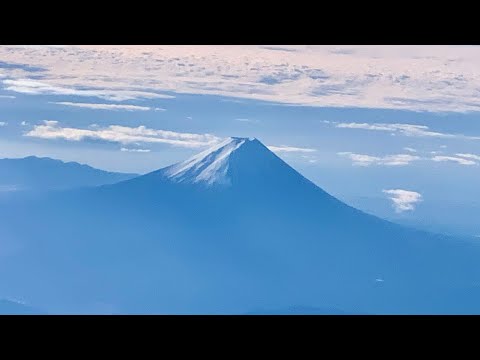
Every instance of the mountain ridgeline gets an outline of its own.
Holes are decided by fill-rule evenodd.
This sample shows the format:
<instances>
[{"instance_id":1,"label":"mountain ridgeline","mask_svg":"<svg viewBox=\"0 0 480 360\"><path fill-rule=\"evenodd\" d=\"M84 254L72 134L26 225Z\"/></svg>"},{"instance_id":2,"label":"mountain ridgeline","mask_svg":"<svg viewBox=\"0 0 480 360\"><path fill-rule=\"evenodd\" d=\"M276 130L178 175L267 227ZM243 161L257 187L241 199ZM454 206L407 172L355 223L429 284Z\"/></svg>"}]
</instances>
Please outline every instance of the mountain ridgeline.
<instances>
[{"instance_id":1,"label":"mountain ridgeline","mask_svg":"<svg viewBox=\"0 0 480 360\"><path fill-rule=\"evenodd\" d=\"M48 158L41 158L33 156L23 158L7 159L0 159L0 192L9 192L23 190L46 190L75 188L85 186L96 186L104 184L112 184L137 176L136 174L124 174L99 170L92 167L74 162L65 162Z\"/></svg>"},{"instance_id":2,"label":"mountain ridgeline","mask_svg":"<svg viewBox=\"0 0 480 360\"><path fill-rule=\"evenodd\" d=\"M282 312L308 312L376 314L443 313L480 313L480 292L476 281L480 276L480 248L473 239L448 237L411 229L369 215L342 203L302 176L256 139L231 138L186 161L140 176L113 184L44 194L34 199L24 199L10 202L0 218L0 295L25 299L50 313L146 313L169 314L248 314L264 308L261 313Z\"/></svg>"}]
</instances>

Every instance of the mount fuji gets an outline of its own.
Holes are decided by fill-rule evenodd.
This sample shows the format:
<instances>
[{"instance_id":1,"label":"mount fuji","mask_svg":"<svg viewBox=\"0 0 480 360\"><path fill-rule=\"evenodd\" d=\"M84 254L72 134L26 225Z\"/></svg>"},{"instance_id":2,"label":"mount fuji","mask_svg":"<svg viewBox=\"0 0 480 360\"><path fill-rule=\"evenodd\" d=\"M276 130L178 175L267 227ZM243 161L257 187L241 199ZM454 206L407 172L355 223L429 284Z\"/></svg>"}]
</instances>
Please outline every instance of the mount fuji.
<instances>
[{"instance_id":1,"label":"mount fuji","mask_svg":"<svg viewBox=\"0 0 480 360\"><path fill-rule=\"evenodd\" d=\"M416 313L480 313L480 247L474 239L449 237L415 230L386 221L352 208L333 197L297 172L256 139L230 138L223 142L183 162L115 184L47 193L31 198L16 199L0 208L0 296L21 298L50 313L150 313L173 314L251 314L260 308L265 314L280 309L321 309L327 313L397 314Z\"/></svg>"}]
</instances>

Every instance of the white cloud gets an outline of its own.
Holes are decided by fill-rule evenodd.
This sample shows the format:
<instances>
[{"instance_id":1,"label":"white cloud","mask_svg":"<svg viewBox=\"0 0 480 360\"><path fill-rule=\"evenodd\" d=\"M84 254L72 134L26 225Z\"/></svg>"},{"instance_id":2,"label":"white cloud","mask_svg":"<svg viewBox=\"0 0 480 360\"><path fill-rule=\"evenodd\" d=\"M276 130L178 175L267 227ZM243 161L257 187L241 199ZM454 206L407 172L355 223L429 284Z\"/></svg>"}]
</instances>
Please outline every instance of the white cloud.
<instances>
[{"instance_id":1,"label":"white cloud","mask_svg":"<svg viewBox=\"0 0 480 360\"><path fill-rule=\"evenodd\" d=\"M132 148L127 148L123 147L119 150L123 152L129 152L144 153L148 153L152 150L148 149L144 149Z\"/></svg>"},{"instance_id":2,"label":"white cloud","mask_svg":"<svg viewBox=\"0 0 480 360\"><path fill-rule=\"evenodd\" d=\"M339 128L356 129L360 129L374 131L382 131L389 132L393 134L398 133L405 136L414 137L424 137L447 138L456 138L474 140L480 140L480 137L463 135L464 134L454 134L431 131L428 126L423 125L392 123L394 124L382 123L353 123L336 123L335 127Z\"/></svg>"},{"instance_id":3,"label":"white cloud","mask_svg":"<svg viewBox=\"0 0 480 360\"><path fill-rule=\"evenodd\" d=\"M172 96L168 95L145 91L130 90L110 88L111 89L92 88L88 89L80 88L73 86L66 86L58 85L27 79L8 79L3 81L6 90L14 91L20 93L39 95L69 95L101 98L106 100L115 101L121 101L139 99L172 98Z\"/></svg>"},{"instance_id":4,"label":"white cloud","mask_svg":"<svg viewBox=\"0 0 480 360\"><path fill-rule=\"evenodd\" d=\"M315 150L317 149L308 148L304 148L287 146L281 145L283 146L267 146L271 151L280 153L285 152L290 152L309 153L317 151Z\"/></svg>"},{"instance_id":5,"label":"white cloud","mask_svg":"<svg viewBox=\"0 0 480 360\"><path fill-rule=\"evenodd\" d=\"M12 99L16 98L15 96L11 95L0 95L0 98L5 98Z\"/></svg>"},{"instance_id":6,"label":"white cloud","mask_svg":"<svg viewBox=\"0 0 480 360\"><path fill-rule=\"evenodd\" d=\"M0 127L3 127L8 125L8 123L6 122L0 121Z\"/></svg>"},{"instance_id":7,"label":"white cloud","mask_svg":"<svg viewBox=\"0 0 480 360\"><path fill-rule=\"evenodd\" d=\"M472 154L456 154L456 156L444 156L436 155L432 157L423 157L407 154L400 154L381 156L375 156L363 154L358 154L350 152L338 152L337 155L343 156L349 158L354 166L362 166L364 167L374 165L397 166L409 165L411 162L421 160L440 162L455 162L461 165L473 165L477 164L476 160L480 161L480 156ZM438 152L432 150L431 154L437 154Z\"/></svg>"},{"instance_id":8,"label":"white cloud","mask_svg":"<svg viewBox=\"0 0 480 360\"><path fill-rule=\"evenodd\" d=\"M87 129L64 127L60 126L58 121L46 120L40 125L35 125L32 130L23 135L26 136L47 139L62 139L72 141L81 141L87 139L93 139L123 144L142 143L163 143L183 147L197 148L212 145L220 141L220 138L210 134L198 134L186 133L146 128L145 126L131 127L115 125L111 125L106 127L94 126Z\"/></svg>"},{"instance_id":9,"label":"white cloud","mask_svg":"<svg viewBox=\"0 0 480 360\"><path fill-rule=\"evenodd\" d=\"M194 119L190 116L187 116L186 119L190 120Z\"/></svg>"},{"instance_id":10,"label":"white cloud","mask_svg":"<svg viewBox=\"0 0 480 360\"><path fill-rule=\"evenodd\" d=\"M243 122L254 122L253 120L246 118L237 118L234 120L238 121Z\"/></svg>"},{"instance_id":11,"label":"white cloud","mask_svg":"<svg viewBox=\"0 0 480 360\"><path fill-rule=\"evenodd\" d=\"M401 189L390 189L386 190L382 190L383 193L390 195L390 200L392 200L395 211L399 213L406 211L411 211L415 209L415 204L422 201L422 196L420 193L413 191L409 191Z\"/></svg>"},{"instance_id":12,"label":"white cloud","mask_svg":"<svg viewBox=\"0 0 480 360\"><path fill-rule=\"evenodd\" d=\"M417 151L416 149L408 147L407 147L402 148L406 151L413 153L416 153Z\"/></svg>"},{"instance_id":13,"label":"white cloud","mask_svg":"<svg viewBox=\"0 0 480 360\"><path fill-rule=\"evenodd\" d=\"M27 126L28 124L28 122L24 121L22 121L21 124L21 126Z\"/></svg>"},{"instance_id":14,"label":"white cloud","mask_svg":"<svg viewBox=\"0 0 480 360\"><path fill-rule=\"evenodd\" d=\"M473 165L478 164L474 161L470 160L464 158L451 156L434 156L431 160L435 161L436 162L455 162L461 165Z\"/></svg>"},{"instance_id":15,"label":"white cloud","mask_svg":"<svg viewBox=\"0 0 480 360\"><path fill-rule=\"evenodd\" d=\"M458 153L454 155L467 159L471 159L475 160L480 161L480 155L465 153Z\"/></svg>"},{"instance_id":16,"label":"white cloud","mask_svg":"<svg viewBox=\"0 0 480 360\"><path fill-rule=\"evenodd\" d=\"M89 109L98 110L110 110L114 111L118 110L135 111L147 111L151 110L160 111L158 110L164 111L164 109L147 107L145 106L129 105L113 104L91 103L67 102L55 102L55 104L73 107L85 108Z\"/></svg>"},{"instance_id":17,"label":"white cloud","mask_svg":"<svg viewBox=\"0 0 480 360\"><path fill-rule=\"evenodd\" d=\"M5 84L14 91L34 94L54 94L90 96L113 99L148 97L147 94L113 94L133 88L151 94L151 89L183 93L206 94L265 100L300 105L402 109L418 111L479 111L478 92L480 85L480 48L476 46L318 46L178 46L108 46L95 45L91 46L70 46L59 48L48 46L23 47L0 46L0 58L5 62L27 64L45 69L42 80L47 86L17 83ZM12 81L24 79L26 74L10 69L1 69Z\"/></svg>"},{"instance_id":18,"label":"white cloud","mask_svg":"<svg viewBox=\"0 0 480 360\"><path fill-rule=\"evenodd\" d=\"M353 165L360 166L380 165L391 166L401 166L408 165L412 162L420 159L420 157L408 154L400 154L381 156L374 156L362 154L357 154L349 152L339 152L338 155L342 156L347 157L351 160Z\"/></svg>"}]
</instances>

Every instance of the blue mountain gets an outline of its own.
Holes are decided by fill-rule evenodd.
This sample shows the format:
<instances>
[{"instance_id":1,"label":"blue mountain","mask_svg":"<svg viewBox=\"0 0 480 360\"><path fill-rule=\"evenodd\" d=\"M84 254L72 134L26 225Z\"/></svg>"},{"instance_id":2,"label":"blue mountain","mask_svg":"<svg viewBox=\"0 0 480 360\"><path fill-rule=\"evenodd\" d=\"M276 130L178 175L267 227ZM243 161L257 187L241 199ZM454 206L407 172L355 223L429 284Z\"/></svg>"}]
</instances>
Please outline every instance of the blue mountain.
<instances>
[{"instance_id":1,"label":"blue mountain","mask_svg":"<svg viewBox=\"0 0 480 360\"><path fill-rule=\"evenodd\" d=\"M103 171L81 164L74 162L65 162L48 158L41 158L33 156L23 158L7 159L0 159L0 192L8 192L22 190L40 190L63 189L73 188L87 186L95 186L116 183L137 176L136 174L127 174Z\"/></svg>"},{"instance_id":2,"label":"blue mountain","mask_svg":"<svg viewBox=\"0 0 480 360\"><path fill-rule=\"evenodd\" d=\"M256 309L291 309L297 304L304 304L303 309L340 309L347 314L423 314L480 313L479 265L480 247L475 239L449 237L412 229L377 218L344 204L305 178L255 139L230 138L208 150L178 164L115 184L43 194L35 199L16 200L0 211L0 238L2 253L0 265L0 295L18 296L52 313L104 313L215 314L244 314Z\"/></svg>"}]
</instances>

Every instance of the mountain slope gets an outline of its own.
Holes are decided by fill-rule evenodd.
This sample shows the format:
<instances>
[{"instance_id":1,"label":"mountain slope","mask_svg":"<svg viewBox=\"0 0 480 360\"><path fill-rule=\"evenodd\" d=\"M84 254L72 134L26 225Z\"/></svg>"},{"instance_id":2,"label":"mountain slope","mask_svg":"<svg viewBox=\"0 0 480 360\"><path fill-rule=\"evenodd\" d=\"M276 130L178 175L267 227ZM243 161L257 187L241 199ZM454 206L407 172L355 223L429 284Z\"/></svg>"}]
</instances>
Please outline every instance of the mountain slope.
<instances>
[{"instance_id":1,"label":"mountain slope","mask_svg":"<svg viewBox=\"0 0 480 360\"><path fill-rule=\"evenodd\" d=\"M116 184L45 195L33 201L15 202L0 219L0 238L3 260L0 264L0 291L27 299L51 312L97 312L106 307L116 313L246 313L254 309L287 309L296 304L325 309L337 308L349 313L480 313L480 295L476 283L480 273L478 244L468 239L457 239L414 230L385 221L357 210L339 201L306 179L255 139L233 138L184 162Z\"/></svg>"},{"instance_id":2,"label":"mountain slope","mask_svg":"<svg viewBox=\"0 0 480 360\"><path fill-rule=\"evenodd\" d=\"M42 158L31 156L30 157L14 159L0 159L0 192L5 192L23 190L41 190L64 189L87 186L95 186L114 183L128 179L138 175L134 174L128 174L109 172L97 169L74 162L65 162L48 158Z\"/></svg>"}]
</instances>

